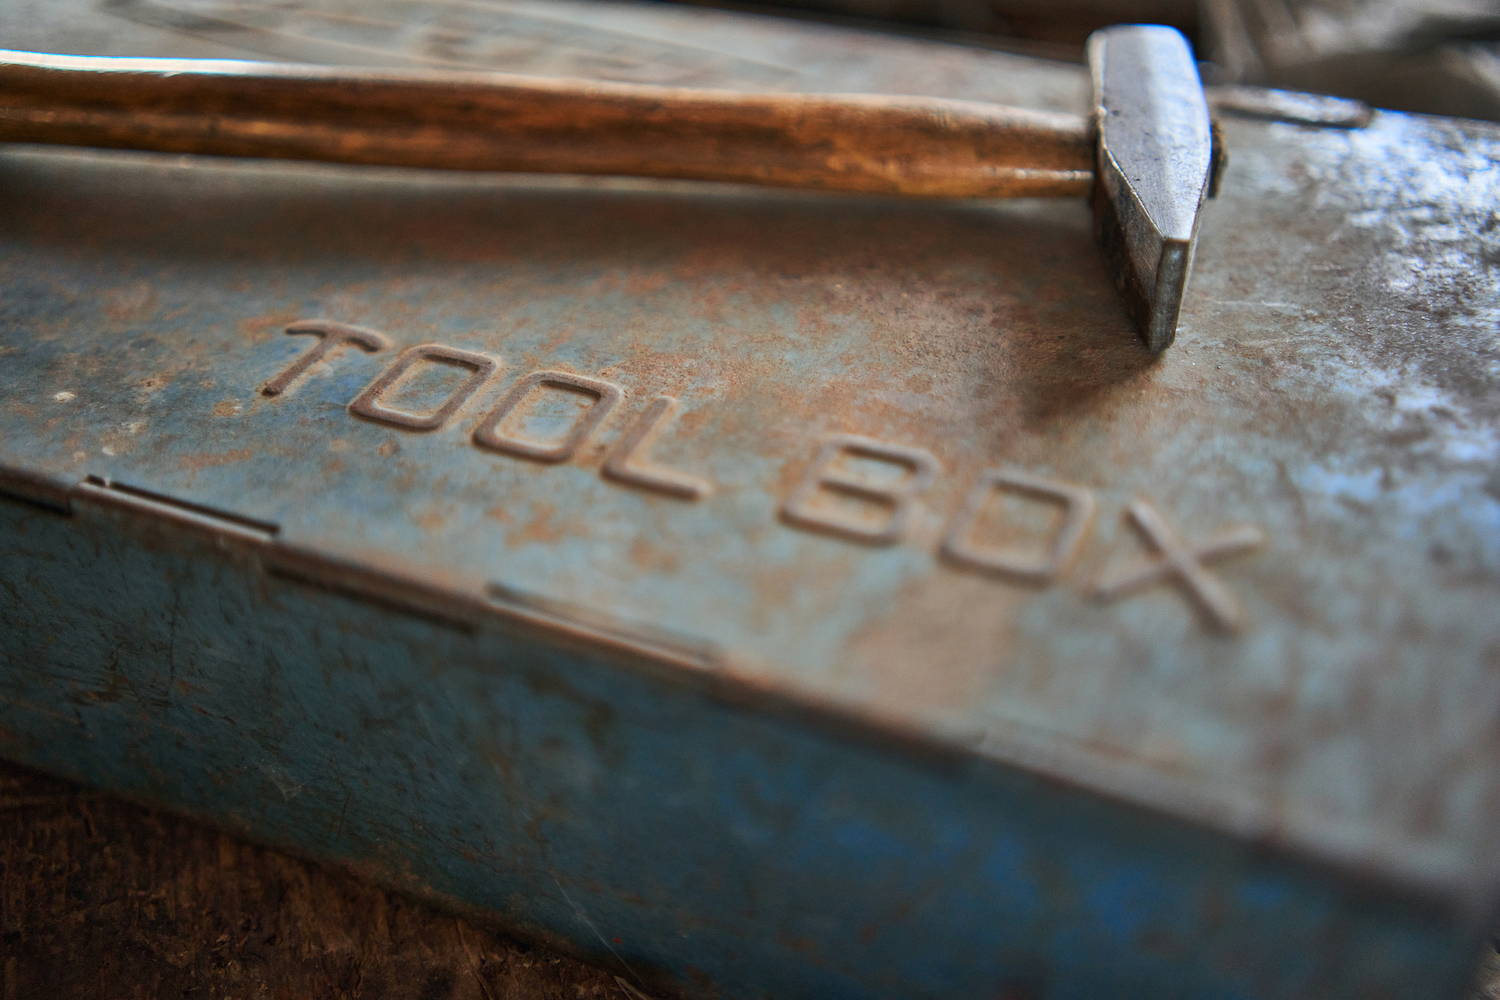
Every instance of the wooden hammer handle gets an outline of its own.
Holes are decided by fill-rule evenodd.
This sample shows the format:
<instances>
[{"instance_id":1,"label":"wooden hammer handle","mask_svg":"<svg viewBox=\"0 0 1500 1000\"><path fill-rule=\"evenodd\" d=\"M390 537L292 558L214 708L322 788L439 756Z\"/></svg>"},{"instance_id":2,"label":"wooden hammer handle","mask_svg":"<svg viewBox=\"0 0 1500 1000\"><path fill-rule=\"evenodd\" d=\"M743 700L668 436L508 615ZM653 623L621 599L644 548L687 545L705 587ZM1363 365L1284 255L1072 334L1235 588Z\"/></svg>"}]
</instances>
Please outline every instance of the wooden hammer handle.
<instances>
[{"instance_id":1,"label":"wooden hammer handle","mask_svg":"<svg viewBox=\"0 0 1500 1000\"><path fill-rule=\"evenodd\" d=\"M174 152L432 168L686 178L832 190L951 197L1082 196L1092 184L1094 156L1084 118L966 101L863 95L761 94L538 78L483 72L374 71L249 62L64 56L0 50L0 140Z\"/></svg>"}]
</instances>

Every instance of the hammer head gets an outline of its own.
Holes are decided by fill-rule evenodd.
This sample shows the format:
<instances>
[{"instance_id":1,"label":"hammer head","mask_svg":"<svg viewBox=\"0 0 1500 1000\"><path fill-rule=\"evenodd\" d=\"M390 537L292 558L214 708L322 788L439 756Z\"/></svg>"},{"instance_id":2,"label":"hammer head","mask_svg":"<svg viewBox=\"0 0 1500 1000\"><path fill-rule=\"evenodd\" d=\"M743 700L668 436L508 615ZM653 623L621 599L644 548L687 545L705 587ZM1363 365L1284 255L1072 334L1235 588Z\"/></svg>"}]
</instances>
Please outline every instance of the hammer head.
<instances>
[{"instance_id":1,"label":"hammer head","mask_svg":"<svg viewBox=\"0 0 1500 1000\"><path fill-rule=\"evenodd\" d=\"M1097 161L1093 199L1097 233L1107 262L1151 350L1160 352L1172 343L1194 253L1200 210L1217 164L1209 112L1200 79L1186 40L1176 31L1163 25L1116 26L1093 33L1087 46L1094 87Z\"/></svg>"}]
</instances>

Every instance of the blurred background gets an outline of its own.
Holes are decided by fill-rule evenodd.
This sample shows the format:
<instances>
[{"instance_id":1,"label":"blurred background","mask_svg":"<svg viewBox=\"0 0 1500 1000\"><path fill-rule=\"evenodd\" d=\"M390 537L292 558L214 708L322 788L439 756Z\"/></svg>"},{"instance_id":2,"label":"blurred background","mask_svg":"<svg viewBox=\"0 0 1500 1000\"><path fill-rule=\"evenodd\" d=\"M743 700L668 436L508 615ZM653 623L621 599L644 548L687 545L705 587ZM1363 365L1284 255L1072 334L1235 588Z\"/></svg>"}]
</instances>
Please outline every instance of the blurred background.
<instances>
[{"instance_id":1,"label":"blurred background","mask_svg":"<svg viewBox=\"0 0 1500 1000\"><path fill-rule=\"evenodd\" d=\"M1358 99L1381 108L1500 121L1500 0L795 0L774 4L747 4L710 1L710 5L846 19L867 25L899 25L908 30L978 36L968 40L1057 58L1080 59L1085 36L1097 27L1124 22L1153 22L1174 25L1194 42L1207 82L1248 84L1317 92Z\"/></svg>"},{"instance_id":2,"label":"blurred background","mask_svg":"<svg viewBox=\"0 0 1500 1000\"><path fill-rule=\"evenodd\" d=\"M1174 25L1193 42L1207 83L1258 85L1341 96L1396 110L1500 121L1500 0L776 0L683 0L690 5L767 14L1082 63L1084 39L1096 28L1116 23L1149 22ZM498 65L512 71L694 85L680 46L651 45L638 31L641 6L682 10L670 2L619 5L568 0L8 0L0 6L0 36L5 47L94 54L257 56L326 64L412 64L475 68ZM691 18L667 17L688 47L698 27ZM746 81L776 89L799 89L793 80ZM575 57L586 47L594 56L584 66ZM615 67L606 56L617 50L623 57ZM716 37L710 47L721 52L726 40Z\"/></svg>"}]
</instances>

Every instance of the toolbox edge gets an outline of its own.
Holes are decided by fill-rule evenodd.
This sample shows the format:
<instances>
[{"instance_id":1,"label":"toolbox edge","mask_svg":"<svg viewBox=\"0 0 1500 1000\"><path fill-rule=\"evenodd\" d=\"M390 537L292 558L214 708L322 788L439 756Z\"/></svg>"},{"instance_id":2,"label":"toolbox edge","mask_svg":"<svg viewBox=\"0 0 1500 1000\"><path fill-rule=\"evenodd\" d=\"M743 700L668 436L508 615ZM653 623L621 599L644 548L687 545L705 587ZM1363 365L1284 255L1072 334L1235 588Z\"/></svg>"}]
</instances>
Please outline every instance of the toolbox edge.
<instances>
[{"instance_id":1,"label":"toolbox edge","mask_svg":"<svg viewBox=\"0 0 1500 1000\"><path fill-rule=\"evenodd\" d=\"M133 570L113 584L95 579L93 601L65 602L27 628L5 630L4 752L46 770L199 816L312 857L352 866L409 892L486 910L532 934L570 936L580 952L659 989L673 985L699 997L712 981L729 996L977 995L1007 981L1040 997L1083 997L1098 989L1157 990L1169 982L1193 997L1239 985L1252 996L1362 996L1378 982L1392 996L1436 996L1434 976L1461 984L1485 925L1469 914L1293 858L1275 845L1248 843L1005 765L968 766L941 746L914 756L916 741L758 691L750 704L672 672L621 670L621 651L558 647L503 627L470 633L427 616L375 616L350 595L264 575L252 542L178 530L115 508L68 519L30 506L0 503L11 550L0 566L9 587L24 579L37 597L58 596L68 586L58 557ZM448 734L423 715L497 685L529 695L490 718L518 735L534 759L495 785L499 771L473 768L473 718ZM273 626L279 654L214 677L212 609ZM121 612L175 594L102 670L76 659L100 625L86 604L100 601ZM381 704L399 687L405 721L343 733L349 703ZM341 642L321 670L298 658L286 639L302 629ZM1311 933L1329 941L1328 952L1273 972L1291 943ZM411 642L452 652L415 676L397 662ZM65 621L74 627L62 660L41 634ZM504 801L493 822L512 831L488 836L466 826ZM888 910L889 930L862 931L856 913ZM879 945L890 932L908 941L912 962ZM766 856L743 853L745 836L781 844ZM596 784L611 755L624 764L609 787ZM740 811L766 793L782 804L767 813ZM171 638L169 665L149 653L153 643ZM1117 905L1141 914L1110 932ZM613 947L597 929L630 928ZM360 644L392 662L360 660ZM1093 942L1086 962L1074 934ZM94 746L131 748L101 758ZM464 773L444 776L445 758ZM1195 935L1191 953L1176 936Z\"/></svg>"}]
</instances>

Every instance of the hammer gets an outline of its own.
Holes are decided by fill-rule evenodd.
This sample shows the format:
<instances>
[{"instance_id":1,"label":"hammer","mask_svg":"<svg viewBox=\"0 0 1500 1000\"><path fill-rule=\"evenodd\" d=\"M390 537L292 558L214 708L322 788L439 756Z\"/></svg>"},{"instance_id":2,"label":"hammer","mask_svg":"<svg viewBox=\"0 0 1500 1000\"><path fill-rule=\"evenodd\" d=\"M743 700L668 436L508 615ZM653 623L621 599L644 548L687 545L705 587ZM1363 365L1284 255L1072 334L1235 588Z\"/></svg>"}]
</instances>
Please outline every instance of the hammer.
<instances>
[{"instance_id":1,"label":"hammer","mask_svg":"<svg viewBox=\"0 0 1500 1000\"><path fill-rule=\"evenodd\" d=\"M0 141L433 168L686 178L866 193L959 198L1090 196L1105 260L1151 352L1171 345L1192 261L1200 208L1221 163L1203 90L1185 39L1170 27L1144 25L1104 28L1088 40L1095 108L1090 117L1017 109L979 102L896 96L768 94L536 78L489 72L372 71L258 62L71 56L0 50Z\"/></svg>"}]
</instances>

